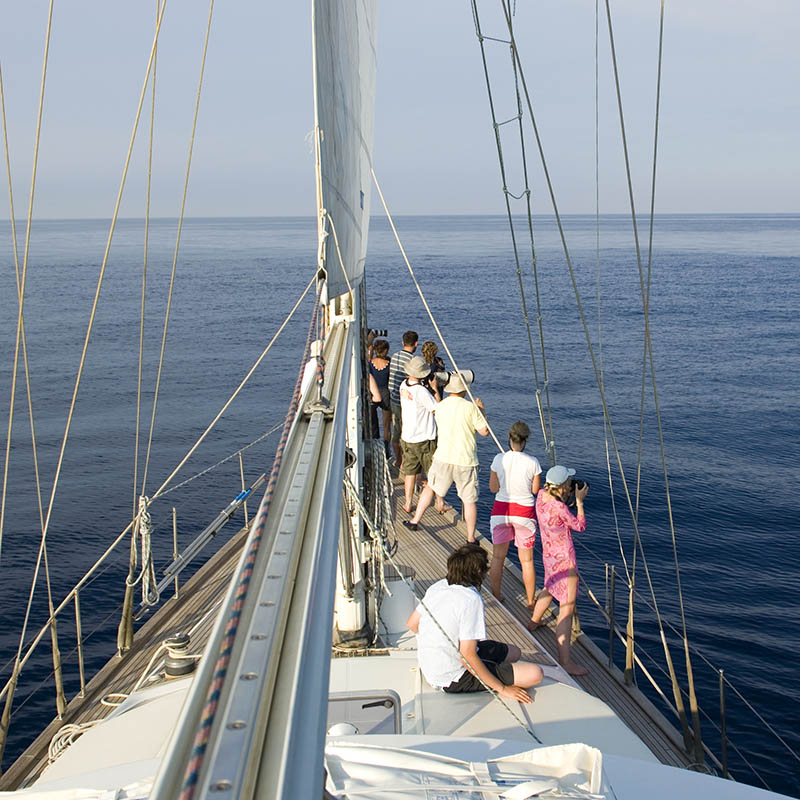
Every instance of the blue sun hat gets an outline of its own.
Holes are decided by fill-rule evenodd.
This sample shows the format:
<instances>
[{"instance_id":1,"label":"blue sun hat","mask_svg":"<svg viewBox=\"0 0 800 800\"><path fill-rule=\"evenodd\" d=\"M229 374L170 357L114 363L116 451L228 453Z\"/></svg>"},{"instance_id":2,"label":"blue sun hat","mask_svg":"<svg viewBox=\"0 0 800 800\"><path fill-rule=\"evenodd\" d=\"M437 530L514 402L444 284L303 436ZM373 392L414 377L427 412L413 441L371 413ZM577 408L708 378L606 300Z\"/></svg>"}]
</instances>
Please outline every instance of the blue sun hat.
<instances>
[{"instance_id":1,"label":"blue sun hat","mask_svg":"<svg viewBox=\"0 0 800 800\"><path fill-rule=\"evenodd\" d=\"M552 467L547 471L545 480L547 484L554 486L560 486L569 478L575 475L576 471L560 465L557 465Z\"/></svg>"}]
</instances>

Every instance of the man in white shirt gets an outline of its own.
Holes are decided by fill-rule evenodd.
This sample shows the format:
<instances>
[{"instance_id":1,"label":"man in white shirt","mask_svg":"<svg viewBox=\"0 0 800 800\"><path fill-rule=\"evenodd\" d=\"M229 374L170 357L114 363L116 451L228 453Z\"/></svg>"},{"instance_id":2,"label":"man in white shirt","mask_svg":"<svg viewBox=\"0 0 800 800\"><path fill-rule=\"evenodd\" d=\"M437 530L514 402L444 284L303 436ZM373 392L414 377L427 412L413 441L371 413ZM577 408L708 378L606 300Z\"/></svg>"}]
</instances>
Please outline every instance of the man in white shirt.
<instances>
[{"instance_id":1,"label":"man in white shirt","mask_svg":"<svg viewBox=\"0 0 800 800\"><path fill-rule=\"evenodd\" d=\"M459 374L453 374L444 389L450 396L438 404L435 411L438 434L437 448L434 454L428 477L428 484L420 495L416 510L412 518L402 523L415 531L424 513L436 495L444 498L451 485L455 482L458 495L462 502L468 542L474 542L477 520L478 476L478 461L475 434L486 437L489 431L484 415L485 409L479 397L474 404L465 398L466 386Z\"/></svg>"},{"instance_id":2,"label":"man in white shirt","mask_svg":"<svg viewBox=\"0 0 800 800\"><path fill-rule=\"evenodd\" d=\"M411 514L414 488L418 476L429 471L433 455L436 448L437 426L433 416L439 398L438 391L433 394L420 382L430 375L431 369L420 356L413 356L403 365L407 378L400 384L399 391L402 419L402 437L401 442L402 460L399 472L404 481L404 491L405 495L404 510ZM438 499L437 508L441 511L443 507L443 499Z\"/></svg>"},{"instance_id":3,"label":"man in white shirt","mask_svg":"<svg viewBox=\"0 0 800 800\"><path fill-rule=\"evenodd\" d=\"M486 552L476 542L460 546L447 560L447 577L432 585L407 621L407 627L417 634L419 666L428 683L449 693L473 692L488 689L507 699L528 703L532 701L526 689L539 684L544 676L539 665L519 660L522 652L516 646L486 639L484 606L479 587L489 571Z\"/></svg>"}]
</instances>

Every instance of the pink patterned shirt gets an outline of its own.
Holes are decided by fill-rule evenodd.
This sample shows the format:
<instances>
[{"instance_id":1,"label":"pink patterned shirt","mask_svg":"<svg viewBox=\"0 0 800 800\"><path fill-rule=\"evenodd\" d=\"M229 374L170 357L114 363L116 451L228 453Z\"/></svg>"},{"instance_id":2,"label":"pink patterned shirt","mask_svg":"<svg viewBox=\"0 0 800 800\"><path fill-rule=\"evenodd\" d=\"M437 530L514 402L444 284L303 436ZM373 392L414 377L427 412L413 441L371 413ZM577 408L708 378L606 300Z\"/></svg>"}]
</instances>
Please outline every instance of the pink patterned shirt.
<instances>
[{"instance_id":1,"label":"pink patterned shirt","mask_svg":"<svg viewBox=\"0 0 800 800\"><path fill-rule=\"evenodd\" d=\"M544 586L556 600L564 603L567 599L567 582L570 570L576 570L577 566L574 546L570 530L581 532L586 528L585 517L577 517L572 514L564 503L551 496L543 490L538 493L536 501L536 513L539 525L545 575Z\"/></svg>"}]
</instances>

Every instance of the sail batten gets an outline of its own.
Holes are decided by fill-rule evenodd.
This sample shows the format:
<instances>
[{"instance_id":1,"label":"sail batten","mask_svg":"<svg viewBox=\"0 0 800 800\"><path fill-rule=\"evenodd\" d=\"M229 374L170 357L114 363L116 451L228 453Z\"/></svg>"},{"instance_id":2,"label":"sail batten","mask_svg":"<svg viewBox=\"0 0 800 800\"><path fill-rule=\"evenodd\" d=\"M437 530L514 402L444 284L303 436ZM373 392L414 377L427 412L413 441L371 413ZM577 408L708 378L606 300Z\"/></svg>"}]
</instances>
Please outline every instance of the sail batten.
<instances>
[{"instance_id":1,"label":"sail batten","mask_svg":"<svg viewBox=\"0 0 800 800\"><path fill-rule=\"evenodd\" d=\"M317 140L317 196L320 240L335 231L337 247L329 243L320 248L327 272L329 297L334 297L358 286L363 278L369 225L376 59L376 0L343 3L336 0L313 0L313 36L315 103L315 121Z\"/></svg>"}]
</instances>

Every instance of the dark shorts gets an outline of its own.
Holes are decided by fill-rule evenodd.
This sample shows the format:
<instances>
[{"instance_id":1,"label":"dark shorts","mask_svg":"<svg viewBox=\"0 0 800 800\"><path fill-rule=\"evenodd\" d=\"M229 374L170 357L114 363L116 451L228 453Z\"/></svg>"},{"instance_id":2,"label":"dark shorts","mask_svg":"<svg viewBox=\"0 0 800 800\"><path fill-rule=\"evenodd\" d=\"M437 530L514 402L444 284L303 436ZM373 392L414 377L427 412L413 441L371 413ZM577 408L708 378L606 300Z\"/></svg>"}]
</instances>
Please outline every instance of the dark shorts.
<instances>
[{"instance_id":1,"label":"dark shorts","mask_svg":"<svg viewBox=\"0 0 800 800\"><path fill-rule=\"evenodd\" d=\"M505 660L508 654L508 645L492 640L483 640L477 644L477 654L488 670L506 686L514 685L513 665ZM483 691L485 686L466 668L464 673L455 681L448 686L444 687L444 691L450 693L463 693Z\"/></svg>"},{"instance_id":2,"label":"dark shorts","mask_svg":"<svg viewBox=\"0 0 800 800\"><path fill-rule=\"evenodd\" d=\"M430 468L433 455L436 449L436 440L428 440L411 444L401 439L402 462L399 474L403 477L410 475L415 475L423 472L427 474Z\"/></svg>"}]
</instances>

